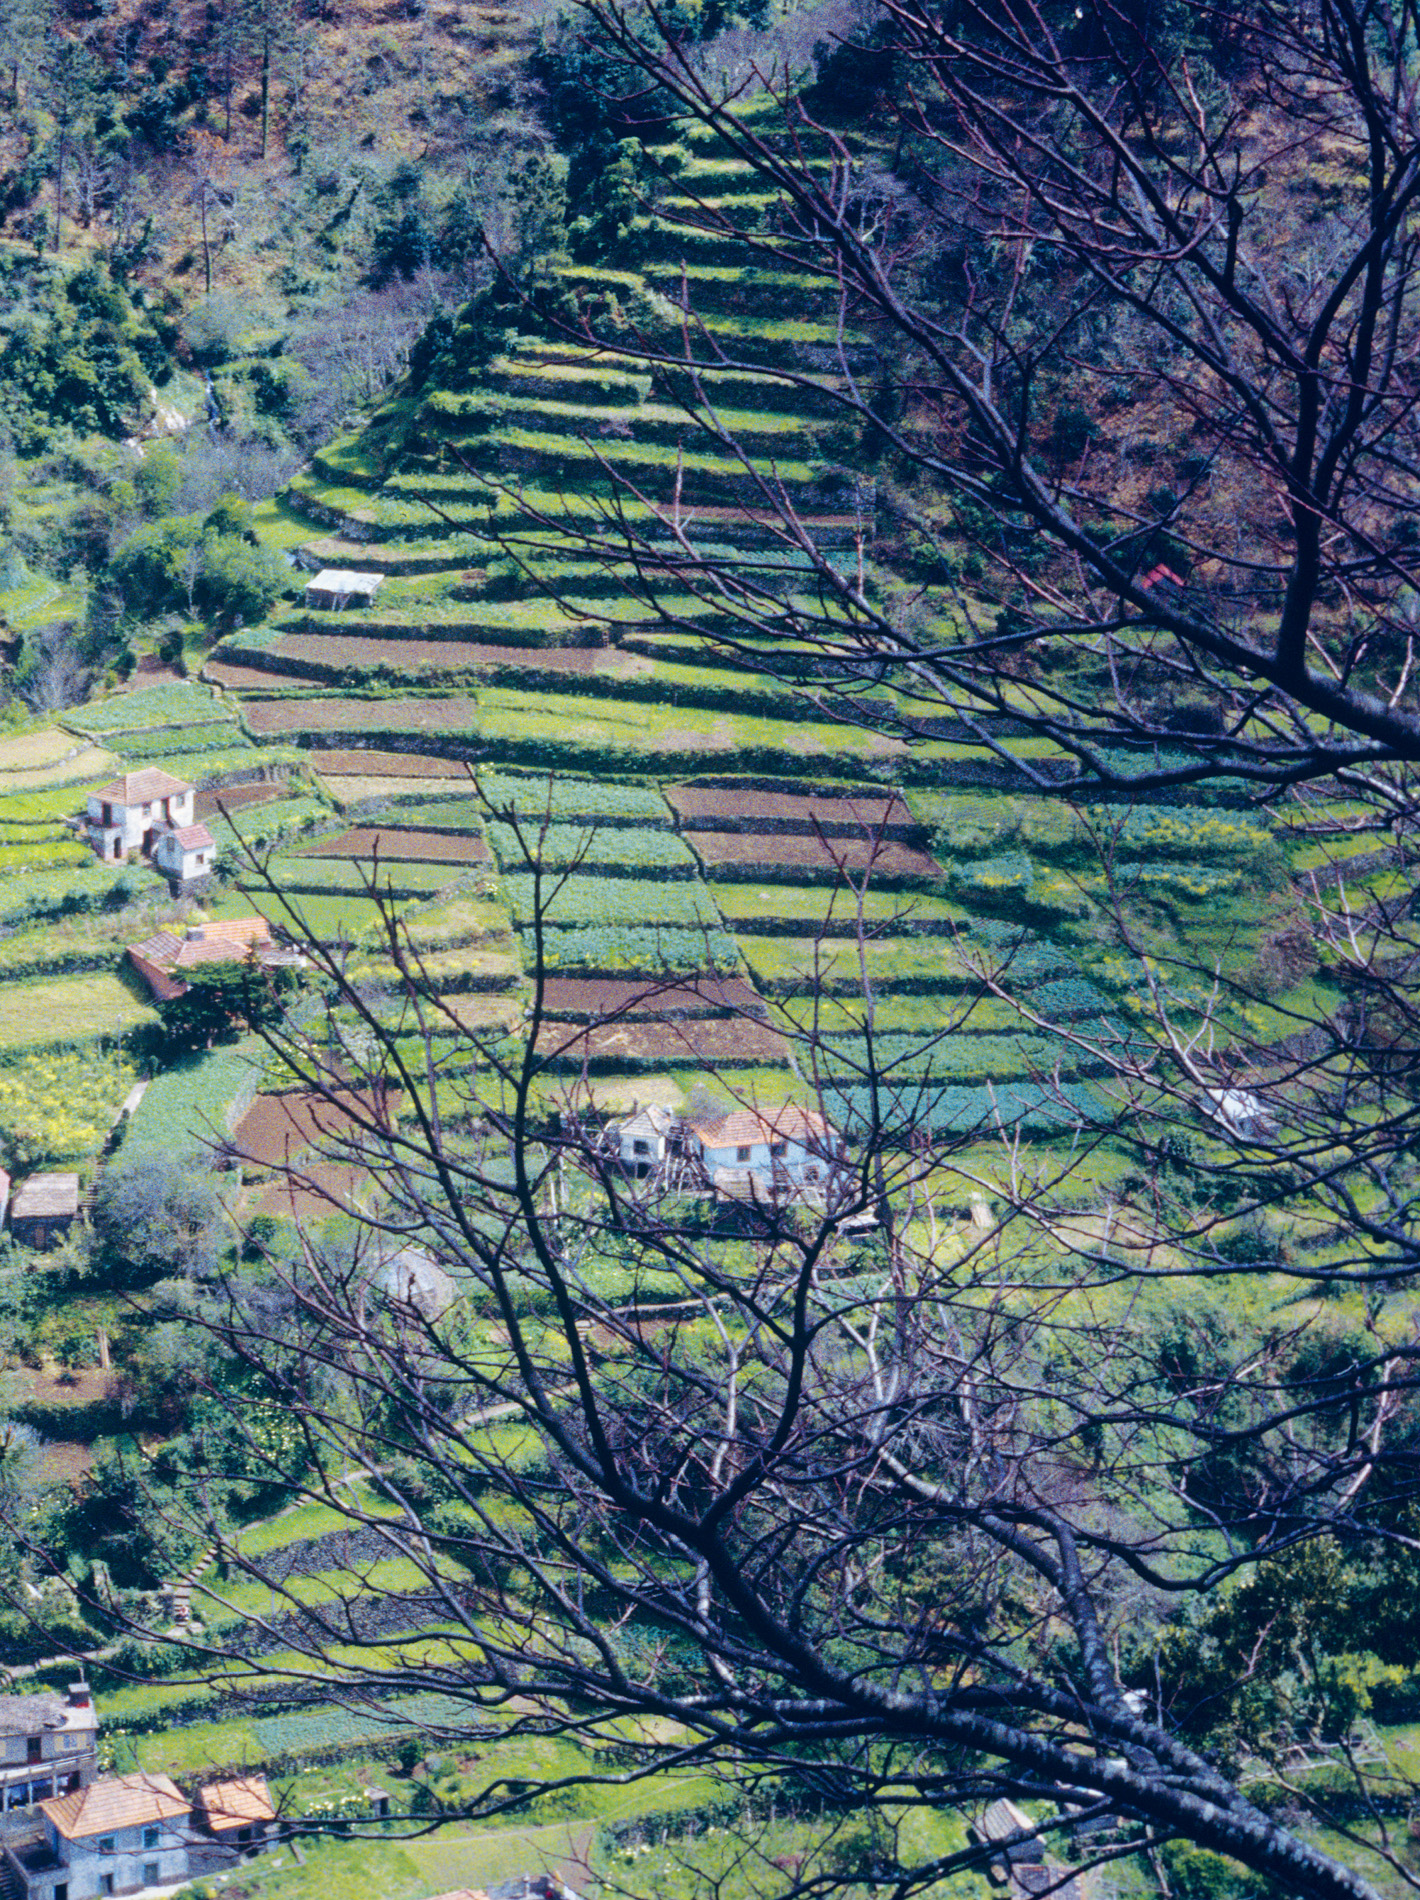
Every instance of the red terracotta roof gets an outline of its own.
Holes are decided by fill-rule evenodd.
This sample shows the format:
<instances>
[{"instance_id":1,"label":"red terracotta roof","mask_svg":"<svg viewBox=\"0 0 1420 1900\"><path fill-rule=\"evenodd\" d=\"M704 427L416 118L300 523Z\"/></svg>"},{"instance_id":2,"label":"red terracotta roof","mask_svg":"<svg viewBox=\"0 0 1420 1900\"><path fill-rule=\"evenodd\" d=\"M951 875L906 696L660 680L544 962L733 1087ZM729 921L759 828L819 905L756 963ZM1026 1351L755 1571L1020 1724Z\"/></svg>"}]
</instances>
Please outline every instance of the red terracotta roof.
<instances>
[{"instance_id":1,"label":"red terracotta roof","mask_svg":"<svg viewBox=\"0 0 1420 1900\"><path fill-rule=\"evenodd\" d=\"M173 827L171 833L181 847L185 850L215 848L215 840L206 825L201 823L196 823L183 827Z\"/></svg>"},{"instance_id":2,"label":"red terracotta roof","mask_svg":"<svg viewBox=\"0 0 1420 1900\"><path fill-rule=\"evenodd\" d=\"M217 962L240 961L255 947L258 955L271 943L270 926L266 919L254 916L225 922L211 922L195 927L201 930L201 937L194 937L172 928L161 930L149 939L130 947L130 955L168 971Z\"/></svg>"},{"instance_id":3,"label":"red terracotta roof","mask_svg":"<svg viewBox=\"0 0 1420 1900\"><path fill-rule=\"evenodd\" d=\"M127 1828L142 1826L188 1814L191 1806L168 1776L158 1773L106 1777L68 1795L39 1803L41 1810L61 1835L68 1839L83 1839L111 1834Z\"/></svg>"},{"instance_id":4,"label":"red terracotta roof","mask_svg":"<svg viewBox=\"0 0 1420 1900\"><path fill-rule=\"evenodd\" d=\"M266 1778L259 1776L227 1780L205 1785L198 1791L197 1800L205 1814L209 1825L217 1832L247 1824L275 1820L275 1813Z\"/></svg>"},{"instance_id":5,"label":"red terracotta roof","mask_svg":"<svg viewBox=\"0 0 1420 1900\"><path fill-rule=\"evenodd\" d=\"M828 1124L821 1114L792 1103L764 1111L739 1109L715 1120L692 1121L687 1125L705 1147L715 1149L791 1140L810 1146L822 1146L828 1138Z\"/></svg>"},{"instance_id":6,"label":"red terracotta roof","mask_svg":"<svg viewBox=\"0 0 1420 1900\"><path fill-rule=\"evenodd\" d=\"M177 778L156 767L149 767L114 780L103 786L93 795L102 801L127 805L139 804L194 790L190 783Z\"/></svg>"}]
</instances>

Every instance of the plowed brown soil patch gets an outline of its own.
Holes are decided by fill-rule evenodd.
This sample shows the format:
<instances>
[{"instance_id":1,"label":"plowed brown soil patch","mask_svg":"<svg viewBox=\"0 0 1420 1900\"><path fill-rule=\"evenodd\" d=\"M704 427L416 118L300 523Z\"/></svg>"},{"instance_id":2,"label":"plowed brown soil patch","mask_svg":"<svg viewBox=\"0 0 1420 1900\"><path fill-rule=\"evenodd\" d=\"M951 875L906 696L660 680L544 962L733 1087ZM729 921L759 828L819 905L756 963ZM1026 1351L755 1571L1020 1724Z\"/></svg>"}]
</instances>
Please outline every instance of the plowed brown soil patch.
<instances>
[{"instance_id":1,"label":"plowed brown soil patch","mask_svg":"<svg viewBox=\"0 0 1420 1900\"><path fill-rule=\"evenodd\" d=\"M263 671L256 668L222 660L208 659L201 668L201 678L208 683L236 691L261 693L274 691L285 685L294 687L297 682L289 677Z\"/></svg>"},{"instance_id":2,"label":"plowed brown soil patch","mask_svg":"<svg viewBox=\"0 0 1420 1900\"><path fill-rule=\"evenodd\" d=\"M520 671L586 676L601 674L623 677L652 671L651 661L613 649L578 647L526 648L466 641L397 639L339 635L285 635L269 650L275 657L317 666L382 666L394 669L445 670L473 666L501 666ZM268 686L279 683L268 675Z\"/></svg>"},{"instance_id":3,"label":"plowed brown soil patch","mask_svg":"<svg viewBox=\"0 0 1420 1900\"><path fill-rule=\"evenodd\" d=\"M369 777L383 776L420 778L460 777L458 770L447 760L420 754L377 749L352 748L348 749L313 749L308 756L317 772ZM473 781L471 775L462 781L471 789Z\"/></svg>"},{"instance_id":4,"label":"plowed brown soil patch","mask_svg":"<svg viewBox=\"0 0 1420 1900\"><path fill-rule=\"evenodd\" d=\"M538 1042L538 1054L565 1066L587 1061L602 1063L613 1061L664 1063L668 1065L692 1063L782 1063L788 1059L785 1039L766 1024L742 1018L700 1017L677 1021L620 1021L576 1030L572 1025L545 1024Z\"/></svg>"},{"instance_id":5,"label":"plowed brown soil patch","mask_svg":"<svg viewBox=\"0 0 1420 1900\"><path fill-rule=\"evenodd\" d=\"M273 733L311 729L330 731L371 729L381 731L446 732L470 729L477 718L477 701L467 697L369 700L301 697L290 700L248 701L243 709L248 723L254 732Z\"/></svg>"},{"instance_id":6,"label":"plowed brown soil patch","mask_svg":"<svg viewBox=\"0 0 1420 1900\"><path fill-rule=\"evenodd\" d=\"M437 830L373 827L359 827L313 845L301 855L361 859L373 857L377 849L381 861L412 861L463 864L491 862L490 851L482 838Z\"/></svg>"},{"instance_id":7,"label":"plowed brown soil patch","mask_svg":"<svg viewBox=\"0 0 1420 1900\"><path fill-rule=\"evenodd\" d=\"M496 1029L507 1031L515 1029L523 1017L520 999L506 995L447 995L440 998L439 1013L431 1013L430 1020L435 1030L445 1025L450 1016L464 1029L472 1032Z\"/></svg>"},{"instance_id":8,"label":"plowed brown soil patch","mask_svg":"<svg viewBox=\"0 0 1420 1900\"><path fill-rule=\"evenodd\" d=\"M761 823L778 828L800 827L811 835L817 830L836 835L861 836L866 828L912 828L912 815L899 795L870 792L851 797L801 795L760 791L731 786L680 785L666 789L665 796L683 822L714 825L716 820L755 830Z\"/></svg>"},{"instance_id":9,"label":"plowed brown soil patch","mask_svg":"<svg viewBox=\"0 0 1420 1900\"><path fill-rule=\"evenodd\" d=\"M622 1014L634 1016L705 1016L727 1012L763 1012L764 1006L751 986L740 980L706 976L693 983L666 988L645 980L558 978L547 979L544 1006L549 1013L559 1016L595 1017Z\"/></svg>"},{"instance_id":10,"label":"plowed brown soil patch","mask_svg":"<svg viewBox=\"0 0 1420 1900\"><path fill-rule=\"evenodd\" d=\"M277 1168L288 1158L328 1140L340 1140L351 1132L358 1112L370 1113L371 1099L367 1092L354 1092L347 1107L311 1093L297 1092L257 1097L233 1130L232 1145L241 1160L257 1168Z\"/></svg>"},{"instance_id":11,"label":"plowed brown soil patch","mask_svg":"<svg viewBox=\"0 0 1420 1900\"><path fill-rule=\"evenodd\" d=\"M766 865L803 868L817 872L831 872L835 865L855 873L869 871L882 876L940 878L941 868L926 852L894 841L875 842L865 837L818 838L793 835L706 831L686 834L688 841L706 867Z\"/></svg>"},{"instance_id":12,"label":"plowed brown soil patch","mask_svg":"<svg viewBox=\"0 0 1420 1900\"><path fill-rule=\"evenodd\" d=\"M198 791L195 796L195 818L201 820L213 815L220 815L221 809L234 810L275 801L283 797L288 789L280 783L262 782Z\"/></svg>"},{"instance_id":13,"label":"plowed brown soil patch","mask_svg":"<svg viewBox=\"0 0 1420 1900\"><path fill-rule=\"evenodd\" d=\"M300 1180L280 1175L264 1184L246 1203L245 1211L300 1221L329 1220L335 1213L355 1211L362 1193L369 1185L370 1177L360 1169L316 1162L300 1169Z\"/></svg>"}]
</instances>

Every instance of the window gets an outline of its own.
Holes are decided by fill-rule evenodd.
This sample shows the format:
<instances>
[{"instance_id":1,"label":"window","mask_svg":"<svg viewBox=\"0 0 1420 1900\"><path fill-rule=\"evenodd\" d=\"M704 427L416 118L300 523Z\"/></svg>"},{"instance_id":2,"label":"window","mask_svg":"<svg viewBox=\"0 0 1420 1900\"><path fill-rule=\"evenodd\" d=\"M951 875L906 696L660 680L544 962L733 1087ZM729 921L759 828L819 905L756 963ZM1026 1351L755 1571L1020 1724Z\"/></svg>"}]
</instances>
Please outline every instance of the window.
<instances>
[{"instance_id":1,"label":"window","mask_svg":"<svg viewBox=\"0 0 1420 1900\"><path fill-rule=\"evenodd\" d=\"M143 804L143 816L146 818L151 815L151 801Z\"/></svg>"},{"instance_id":2,"label":"window","mask_svg":"<svg viewBox=\"0 0 1420 1900\"><path fill-rule=\"evenodd\" d=\"M647 1155L649 1151L648 1143L642 1140L633 1140L633 1153L637 1155Z\"/></svg>"},{"instance_id":3,"label":"window","mask_svg":"<svg viewBox=\"0 0 1420 1900\"><path fill-rule=\"evenodd\" d=\"M237 1832L237 1840L239 1845L248 1845L253 1839L253 1829L249 1824L239 1828Z\"/></svg>"},{"instance_id":4,"label":"window","mask_svg":"<svg viewBox=\"0 0 1420 1900\"><path fill-rule=\"evenodd\" d=\"M73 1752L78 1746L78 1738L72 1734L65 1734L61 1739L61 1745L64 1751Z\"/></svg>"},{"instance_id":5,"label":"window","mask_svg":"<svg viewBox=\"0 0 1420 1900\"><path fill-rule=\"evenodd\" d=\"M40 1762L43 1758L42 1737L38 1736L27 1737L27 1746L26 1761L31 1764Z\"/></svg>"},{"instance_id":6,"label":"window","mask_svg":"<svg viewBox=\"0 0 1420 1900\"><path fill-rule=\"evenodd\" d=\"M143 1834L142 1845L145 1850L156 1849L159 1845L160 1834L157 1826L145 1827Z\"/></svg>"},{"instance_id":7,"label":"window","mask_svg":"<svg viewBox=\"0 0 1420 1900\"><path fill-rule=\"evenodd\" d=\"M739 1145L736 1150L736 1159L741 1162L749 1162L751 1155L751 1149L749 1145Z\"/></svg>"},{"instance_id":8,"label":"window","mask_svg":"<svg viewBox=\"0 0 1420 1900\"><path fill-rule=\"evenodd\" d=\"M154 1886L158 1884L160 1877L160 1865L156 1860L143 1862L142 1877L144 1886Z\"/></svg>"},{"instance_id":9,"label":"window","mask_svg":"<svg viewBox=\"0 0 1420 1900\"><path fill-rule=\"evenodd\" d=\"M111 1835L97 1839L97 1850L99 1854L111 1856L115 1853L115 1839Z\"/></svg>"},{"instance_id":10,"label":"window","mask_svg":"<svg viewBox=\"0 0 1420 1900\"><path fill-rule=\"evenodd\" d=\"M783 1141L770 1143L770 1153L772 1158L783 1158L787 1150L787 1144Z\"/></svg>"}]
</instances>

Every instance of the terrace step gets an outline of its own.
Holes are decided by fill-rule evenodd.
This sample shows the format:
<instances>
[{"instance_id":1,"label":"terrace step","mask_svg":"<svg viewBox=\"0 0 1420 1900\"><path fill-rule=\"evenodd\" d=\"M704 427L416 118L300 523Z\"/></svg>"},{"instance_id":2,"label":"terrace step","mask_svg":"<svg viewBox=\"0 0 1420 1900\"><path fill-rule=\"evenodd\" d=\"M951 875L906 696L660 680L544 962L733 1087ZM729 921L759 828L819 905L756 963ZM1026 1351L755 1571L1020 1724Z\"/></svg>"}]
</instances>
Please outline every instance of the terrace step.
<instances>
[{"instance_id":1,"label":"terrace step","mask_svg":"<svg viewBox=\"0 0 1420 1900\"><path fill-rule=\"evenodd\" d=\"M713 535L717 541L731 542L738 551L784 549L783 531L778 517L762 507L713 505L684 502L675 516L687 534L698 537ZM824 551L854 549L861 533L871 533L872 512L828 512L806 509L799 514L800 524ZM551 514L559 497L529 495L527 502L512 494L503 496L497 518L500 528L538 527L539 521L531 506L546 502L546 513ZM658 515L636 503L626 503L622 512L652 538L660 540L659 523L670 523L673 511L668 503Z\"/></svg>"},{"instance_id":2,"label":"terrace step","mask_svg":"<svg viewBox=\"0 0 1420 1900\"><path fill-rule=\"evenodd\" d=\"M581 411L606 406L616 408L634 400L638 405L661 385L669 385L676 373L663 369L637 377L619 371L613 376L599 366L597 359L557 358L520 352L517 356L497 358L487 371L486 386L511 396L569 400ZM702 383L711 401L738 407L750 402L778 412L811 418L835 414L832 378L811 379L792 371L780 377L766 370L722 369L712 364L700 371ZM451 406L466 398L449 391L446 398Z\"/></svg>"},{"instance_id":3,"label":"terrace step","mask_svg":"<svg viewBox=\"0 0 1420 1900\"><path fill-rule=\"evenodd\" d=\"M632 442L604 445L546 435L519 442L507 438L524 432L510 431L496 437L480 438L475 466L496 481L518 476L594 483L601 492L611 487L621 493L630 484L651 499L669 507L677 487L683 504L693 507L764 503L766 483L786 494L797 512L847 499L844 479L833 469L818 470L805 462L785 455L757 475L729 457L688 448L683 451ZM432 478L419 485L419 494L447 512L474 503L459 499L465 492Z\"/></svg>"},{"instance_id":4,"label":"terrace step","mask_svg":"<svg viewBox=\"0 0 1420 1900\"><path fill-rule=\"evenodd\" d=\"M735 316L825 316L837 308L838 288L831 279L808 272L776 271L751 265L727 266L698 258L681 260L664 252L637 273L617 273L613 282L596 266L571 266L561 276L585 297L603 297L609 291L620 296L649 288L679 311L684 309L707 318L713 331Z\"/></svg>"},{"instance_id":5,"label":"terrace step","mask_svg":"<svg viewBox=\"0 0 1420 1900\"><path fill-rule=\"evenodd\" d=\"M712 413L691 414L684 406L652 400L620 407L592 406L513 391L489 392L479 405L440 417L445 439L480 437L509 426L529 432L565 431L570 437L608 448L619 442L713 448L724 435L754 451L772 455L802 455L813 448L814 422L800 413L718 408Z\"/></svg>"},{"instance_id":6,"label":"terrace step","mask_svg":"<svg viewBox=\"0 0 1420 1900\"><path fill-rule=\"evenodd\" d=\"M401 549L397 545L351 541L332 535L313 540L297 550L314 572L317 567L354 567L402 577L440 573L451 566L465 563L479 549L470 547L466 536L455 543L436 544L422 549Z\"/></svg>"}]
</instances>

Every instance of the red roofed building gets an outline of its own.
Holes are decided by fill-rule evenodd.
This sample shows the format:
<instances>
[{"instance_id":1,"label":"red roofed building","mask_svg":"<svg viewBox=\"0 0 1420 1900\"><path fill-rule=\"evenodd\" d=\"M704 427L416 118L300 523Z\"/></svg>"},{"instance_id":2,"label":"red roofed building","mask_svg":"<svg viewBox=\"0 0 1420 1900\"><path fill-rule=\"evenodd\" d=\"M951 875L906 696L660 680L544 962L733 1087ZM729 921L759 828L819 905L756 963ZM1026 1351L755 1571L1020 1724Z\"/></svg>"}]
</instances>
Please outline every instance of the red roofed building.
<instances>
[{"instance_id":1,"label":"red roofed building","mask_svg":"<svg viewBox=\"0 0 1420 1900\"><path fill-rule=\"evenodd\" d=\"M159 832L153 844L152 856L155 866L179 884L187 884L210 875L214 866L216 853L215 840L205 824L194 823Z\"/></svg>"},{"instance_id":2,"label":"red roofed building","mask_svg":"<svg viewBox=\"0 0 1420 1900\"><path fill-rule=\"evenodd\" d=\"M685 1134L686 1151L698 1158L712 1186L724 1197L778 1201L793 1192L822 1187L842 1147L837 1133L821 1114L792 1103L766 1110L740 1108L720 1117L686 1121Z\"/></svg>"},{"instance_id":3,"label":"red roofed building","mask_svg":"<svg viewBox=\"0 0 1420 1900\"><path fill-rule=\"evenodd\" d=\"M250 958L264 966L300 966L304 961L300 953L275 943L267 919L255 916L230 921L189 923L184 929L166 928L140 944L129 946L128 957L145 979L156 1001L169 1001L184 994L189 987L181 972L205 965L238 963Z\"/></svg>"},{"instance_id":4,"label":"red roofed building","mask_svg":"<svg viewBox=\"0 0 1420 1900\"><path fill-rule=\"evenodd\" d=\"M99 857L107 861L121 860L131 851L151 853L160 830L192 826L194 815L194 786L152 766L117 778L87 797L87 825L90 845Z\"/></svg>"},{"instance_id":5,"label":"red roofed building","mask_svg":"<svg viewBox=\"0 0 1420 1900\"><path fill-rule=\"evenodd\" d=\"M179 1883L189 1878L190 1803L168 1776L156 1772L101 1778L69 1794L39 1803L46 1834L42 1842L18 1844L5 1856L30 1900L46 1900L62 1887L68 1900L87 1900L91 1896L129 1892L146 1887Z\"/></svg>"}]
</instances>

